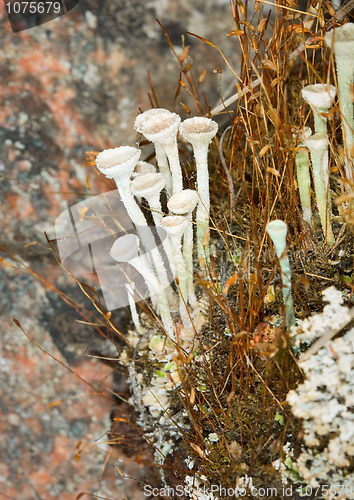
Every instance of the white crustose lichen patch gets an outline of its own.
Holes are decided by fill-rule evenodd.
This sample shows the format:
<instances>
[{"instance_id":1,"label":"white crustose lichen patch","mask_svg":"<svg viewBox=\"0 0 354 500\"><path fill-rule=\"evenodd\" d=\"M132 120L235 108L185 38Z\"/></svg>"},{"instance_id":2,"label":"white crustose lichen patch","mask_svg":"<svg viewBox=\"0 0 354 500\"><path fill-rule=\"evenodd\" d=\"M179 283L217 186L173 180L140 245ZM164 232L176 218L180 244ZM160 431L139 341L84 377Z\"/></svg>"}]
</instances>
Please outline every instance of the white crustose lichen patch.
<instances>
[{"instance_id":1,"label":"white crustose lichen patch","mask_svg":"<svg viewBox=\"0 0 354 500\"><path fill-rule=\"evenodd\" d=\"M295 416L303 420L305 449L296 460L296 467L307 483L313 486L319 485L322 480L332 485L332 489L325 498L334 498L334 491L338 494L340 486L345 485L354 489L354 474L349 471L353 462L354 450L354 327L341 337L329 341L314 355L305 361L299 363L306 376L305 381L289 393L287 399ZM301 322L299 326L292 330L298 344L302 340L311 341L321 336L326 328L332 327L337 330L348 321L349 309L342 305L343 300L340 292L332 286L323 293L325 300L329 303L321 314L317 314Z\"/></svg>"}]
</instances>

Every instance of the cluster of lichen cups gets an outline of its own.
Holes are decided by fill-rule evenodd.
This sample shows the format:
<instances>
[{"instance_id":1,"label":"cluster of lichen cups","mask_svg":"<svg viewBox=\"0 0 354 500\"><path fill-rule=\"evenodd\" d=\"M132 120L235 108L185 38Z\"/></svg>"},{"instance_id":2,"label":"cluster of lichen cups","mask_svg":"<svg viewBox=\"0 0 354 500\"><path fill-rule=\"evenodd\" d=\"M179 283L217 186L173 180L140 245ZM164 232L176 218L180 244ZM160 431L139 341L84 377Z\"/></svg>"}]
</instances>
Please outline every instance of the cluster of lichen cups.
<instances>
[{"instance_id":1,"label":"cluster of lichen cups","mask_svg":"<svg viewBox=\"0 0 354 500\"><path fill-rule=\"evenodd\" d=\"M298 185L304 220L312 224L310 188L309 158L305 148L310 151L316 200L326 244L333 245L335 241L331 226L331 201L329 187L329 142L327 132L327 116L336 96L336 87L330 84L315 84L303 88L302 95L305 100L310 106L313 113L315 132L313 136L311 129L306 127L301 131L299 144L300 148L296 155L296 164ZM333 51L336 60L337 78L337 83L343 135L345 173L348 180L354 181L353 155L354 143L354 124L353 101L351 95L351 86L354 80L354 23L348 23L329 32L325 36L326 45Z\"/></svg>"},{"instance_id":2,"label":"cluster of lichen cups","mask_svg":"<svg viewBox=\"0 0 354 500\"><path fill-rule=\"evenodd\" d=\"M154 145L158 172L154 165L139 161L142 151L136 147L124 146L105 150L98 154L96 161L97 168L108 177L115 180L122 201L130 218L136 229L136 234L127 234L118 238L111 247L110 254L117 263L126 262L135 268L143 277L150 295L153 309L161 319L164 332L174 342L177 338L177 326L188 337L196 326L199 308L194 289L193 276L193 252L194 248L193 227L193 213L197 206L195 221L197 228L196 242L199 261L204 262L208 251L205 234L208 230L210 205L209 196L208 147L218 129L217 123L206 117L189 118L182 122L180 116L165 109L151 109L139 115L135 121L135 130L145 136ZM197 190L183 189L183 179L179 156L177 141L178 133L186 140L192 144L197 168ZM140 299L133 283L127 283L128 298L136 331L140 333L144 332L134 303ZM158 229L160 236L165 230L167 237L160 237L160 245L156 245L156 237L140 205L142 199L146 200L152 213L154 228ZM164 189L168 198L167 206L169 213L165 215L161 203L161 194ZM180 311L176 319L176 308Z\"/></svg>"}]
</instances>

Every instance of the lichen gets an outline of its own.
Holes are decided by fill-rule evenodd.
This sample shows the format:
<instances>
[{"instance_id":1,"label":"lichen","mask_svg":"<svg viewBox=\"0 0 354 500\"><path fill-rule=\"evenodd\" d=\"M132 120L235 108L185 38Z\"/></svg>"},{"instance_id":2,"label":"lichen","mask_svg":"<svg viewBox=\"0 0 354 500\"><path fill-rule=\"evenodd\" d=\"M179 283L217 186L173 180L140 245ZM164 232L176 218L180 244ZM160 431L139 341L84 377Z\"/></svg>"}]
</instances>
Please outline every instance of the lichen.
<instances>
[{"instance_id":1,"label":"lichen","mask_svg":"<svg viewBox=\"0 0 354 500\"><path fill-rule=\"evenodd\" d=\"M347 485L354 488L354 475L353 471L354 461L354 327L341 337L330 340L315 354L305 361L299 363L306 377L303 383L288 393L287 400L295 416L301 419L304 431L304 449L295 462L298 470L306 482L312 486L317 486L323 483L331 484L333 490L323 498L333 498L340 493L340 486ZM350 319L348 308L342 305L343 300L340 292L331 286L323 294L328 303L323 311L301 322L293 331L297 343L303 340L311 341L321 336L326 328L331 327L337 330Z\"/></svg>"}]
</instances>

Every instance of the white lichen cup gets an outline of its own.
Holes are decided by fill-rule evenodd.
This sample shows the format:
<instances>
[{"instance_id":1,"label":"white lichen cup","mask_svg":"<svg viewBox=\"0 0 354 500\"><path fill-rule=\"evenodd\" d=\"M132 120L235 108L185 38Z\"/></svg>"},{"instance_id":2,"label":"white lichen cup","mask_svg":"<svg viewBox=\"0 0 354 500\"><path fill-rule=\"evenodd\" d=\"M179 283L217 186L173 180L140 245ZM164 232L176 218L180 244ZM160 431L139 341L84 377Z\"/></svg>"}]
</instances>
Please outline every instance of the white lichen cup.
<instances>
[{"instance_id":1,"label":"white lichen cup","mask_svg":"<svg viewBox=\"0 0 354 500\"><path fill-rule=\"evenodd\" d=\"M98 154L96 158L96 162L97 168L109 178L113 178L117 186L121 198L130 218L136 227L147 225L146 219L135 201L130 188L130 178L139 160L141 152L138 148L126 146L105 150Z\"/></svg>"},{"instance_id":2,"label":"white lichen cup","mask_svg":"<svg viewBox=\"0 0 354 500\"><path fill-rule=\"evenodd\" d=\"M134 125L135 130L144 135L149 141L153 142L155 149L157 163L161 171L165 175L166 181L166 189L169 194L173 194L182 190L183 188L182 173L178 155L177 136L178 130L181 118L176 114L164 109L159 108L146 111L136 117ZM166 155L168 159L168 165L166 159Z\"/></svg>"},{"instance_id":3,"label":"white lichen cup","mask_svg":"<svg viewBox=\"0 0 354 500\"><path fill-rule=\"evenodd\" d=\"M141 175L143 175L147 173L156 173L157 171L156 167L152 164L144 161L138 161L134 170L131 177L133 179Z\"/></svg>"},{"instance_id":4,"label":"white lichen cup","mask_svg":"<svg viewBox=\"0 0 354 500\"><path fill-rule=\"evenodd\" d=\"M323 232L328 245L333 245L334 241L334 237L331 226L331 203L328 179L328 141L327 134L315 134L305 140L304 145L309 149L311 158L314 180L316 201L321 221Z\"/></svg>"},{"instance_id":5,"label":"white lichen cup","mask_svg":"<svg viewBox=\"0 0 354 500\"><path fill-rule=\"evenodd\" d=\"M186 328L190 328L192 327L187 307L188 295L188 273L182 252L182 237L187 228L189 223L188 218L175 215L177 216L167 216L161 219L161 225L166 231L171 242L172 248L173 258L175 262L180 292L180 306L179 308L181 320Z\"/></svg>"},{"instance_id":6,"label":"white lichen cup","mask_svg":"<svg viewBox=\"0 0 354 500\"><path fill-rule=\"evenodd\" d=\"M198 202L198 194L193 190L186 189L172 196L167 204L168 208L173 214L180 215L185 215L188 220L188 225L184 233L183 240L183 255L188 275L187 278L188 301L194 310L198 306L195 294L193 279L193 233L192 214Z\"/></svg>"},{"instance_id":7,"label":"white lichen cup","mask_svg":"<svg viewBox=\"0 0 354 500\"><path fill-rule=\"evenodd\" d=\"M149 205L156 226L160 226L160 220L163 216L160 198L161 191L164 189L166 181L165 176L161 173L147 173L137 177L131 181L131 190L134 195L139 198L145 198Z\"/></svg>"},{"instance_id":8,"label":"white lichen cup","mask_svg":"<svg viewBox=\"0 0 354 500\"><path fill-rule=\"evenodd\" d=\"M315 133L327 133L327 117L325 116L329 111L334 101L336 94L336 87L330 84L317 84L313 85L308 85L302 89L302 96L310 106L313 112L315 128Z\"/></svg>"},{"instance_id":9,"label":"white lichen cup","mask_svg":"<svg viewBox=\"0 0 354 500\"><path fill-rule=\"evenodd\" d=\"M139 256L139 240L137 236L132 234L127 234L117 239L114 243L110 251L110 255L116 262L127 262L137 270L158 296L159 312L165 329L170 338L174 338L174 334L173 323L166 295L162 286L152 270L143 262Z\"/></svg>"},{"instance_id":10,"label":"white lichen cup","mask_svg":"<svg viewBox=\"0 0 354 500\"><path fill-rule=\"evenodd\" d=\"M156 167L153 165L147 162L143 161L138 161L138 162L132 174L131 179L135 179L135 178L145 174L148 173L156 173L157 171ZM141 198L137 195L134 196L137 198L139 205L141 202Z\"/></svg>"},{"instance_id":11,"label":"white lichen cup","mask_svg":"<svg viewBox=\"0 0 354 500\"><path fill-rule=\"evenodd\" d=\"M328 47L333 50L336 62L338 91L339 96L340 108L342 115L342 125L343 139L345 150L345 166L347 178L354 181L354 175L353 160L352 156L354 144L354 109L353 100L351 94L351 86L354 81L354 23L347 23L328 32L325 36L325 41Z\"/></svg>"},{"instance_id":12,"label":"white lichen cup","mask_svg":"<svg viewBox=\"0 0 354 500\"><path fill-rule=\"evenodd\" d=\"M197 249L199 261L205 257L208 257L208 245L206 245L204 253L203 242L205 234L209 229L210 198L209 191L208 149L209 145L216 134L218 129L218 124L214 121L205 117L197 117L186 119L180 126L180 133L186 140L192 144L197 170L197 190L199 197L196 219L197 227Z\"/></svg>"}]
</instances>

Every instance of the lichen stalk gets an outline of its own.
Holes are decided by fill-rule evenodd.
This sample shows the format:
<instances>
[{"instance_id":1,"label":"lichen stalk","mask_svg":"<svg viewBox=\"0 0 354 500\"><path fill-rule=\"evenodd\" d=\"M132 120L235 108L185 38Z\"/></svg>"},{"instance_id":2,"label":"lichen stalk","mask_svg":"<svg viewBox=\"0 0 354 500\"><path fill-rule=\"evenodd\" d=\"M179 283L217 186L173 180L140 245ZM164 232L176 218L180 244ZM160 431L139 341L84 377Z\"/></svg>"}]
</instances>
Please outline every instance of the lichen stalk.
<instances>
[{"instance_id":1,"label":"lichen stalk","mask_svg":"<svg viewBox=\"0 0 354 500\"><path fill-rule=\"evenodd\" d=\"M328 140L326 134L315 134L304 141L305 146L310 150L311 159L313 171L316 200L322 227L325 238L328 245L333 245L335 241L331 226L331 205L328 180Z\"/></svg>"},{"instance_id":2,"label":"lichen stalk","mask_svg":"<svg viewBox=\"0 0 354 500\"><path fill-rule=\"evenodd\" d=\"M301 150L301 149L296 152L295 159L297 179L298 186L303 215L303 219L311 225L312 223L311 198L310 193L311 186L310 169L309 155L307 150ZM305 127L301 133L301 140L310 137L312 133L311 129L309 127ZM296 134L293 134L294 141L296 138ZM300 142L299 148L304 145Z\"/></svg>"},{"instance_id":3,"label":"lichen stalk","mask_svg":"<svg viewBox=\"0 0 354 500\"><path fill-rule=\"evenodd\" d=\"M165 186L166 179L162 173L147 173L131 181L131 192L137 197L146 199L149 205L156 228L157 227L162 227L160 222L163 215L160 199L160 195L162 190ZM176 271L172 257L172 250L170 242L168 238L165 238L162 242L163 247L173 273Z\"/></svg>"},{"instance_id":4,"label":"lichen stalk","mask_svg":"<svg viewBox=\"0 0 354 500\"><path fill-rule=\"evenodd\" d=\"M210 199L209 190L208 152L209 145L216 134L218 129L217 123L208 118L191 118L184 121L180 127L180 132L184 138L192 144L197 170L197 189L199 197L199 201L197 209L196 219L197 229L197 249L199 261L209 257L209 247L208 242L205 246L205 250L203 244L205 235L209 228Z\"/></svg>"},{"instance_id":5,"label":"lichen stalk","mask_svg":"<svg viewBox=\"0 0 354 500\"><path fill-rule=\"evenodd\" d=\"M185 215L188 221L188 225L183 236L183 256L188 275L187 278L188 301L194 310L198 304L195 294L193 279L193 248L194 244L193 239L193 232L192 215L196 205L198 202L198 196L195 190L186 189L172 196L167 205L170 211L178 215Z\"/></svg>"},{"instance_id":6,"label":"lichen stalk","mask_svg":"<svg viewBox=\"0 0 354 500\"><path fill-rule=\"evenodd\" d=\"M188 273L182 252L182 237L188 225L188 219L185 217L175 215L177 216L170 216L164 217L161 221L161 225L167 232L171 242L173 257L175 262L178 280L178 285L180 292L180 308L179 306L180 316L184 326L189 329L192 327L187 307L188 295Z\"/></svg>"},{"instance_id":7,"label":"lichen stalk","mask_svg":"<svg viewBox=\"0 0 354 500\"><path fill-rule=\"evenodd\" d=\"M162 286L152 270L139 258L139 238L135 235L129 234L117 239L114 243L111 249L110 254L113 259L119 262L127 262L139 272L159 297L159 313L165 329L170 338L175 339L174 328L169 306L165 292Z\"/></svg>"},{"instance_id":8,"label":"lichen stalk","mask_svg":"<svg viewBox=\"0 0 354 500\"><path fill-rule=\"evenodd\" d=\"M312 224L311 202L310 192L310 188L311 182L309 168L309 157L308 152L298 152L296 155L295 160L297 172L297 179L299 191L300 199L302 207L303 215L303 219L308 223Z\"/></svg>"},{"instance_id":9,"label":"lichen stalk","mask_svg":"<svg viewBox=\"0 0 354 500\"><path fill-rule=\"evenodd\" d=\"M187 281L188 301L192 308L194 309L198 306L198 302L195 293L193 278L193 231L192 216L192 212L189 212L186 216L188 221L188 225L183 237L183 256L187 272Z\"/></svg>"},{"instance_id":10,"label":"lichen stalk","mask_svg":"<svg viewBox=\"0 0 354 500\"><path fill-rule=\"evenodd\" d=\"M203 243L205 234L208 230L209 224L210 202L209 189L209 174L207 166L208 149L202 146L195 145L194 148L194 156L196 161L197 171L197 189L200 200L197 207L196 218L196 223L197 227L196 231L197 237L197 248L198 258L204 258L209 256L208 244L204 249Z\"/></svg>"},{"instance_id":11,"label":"lichen stalk","mask_svg":"<svg viewBox=\"0 0 354 500\"><path fill-rule=\"evenodd\" d=\"M285 320L287 328L289 328L295 324L295 320L291 290L291 275L290 264L286 251L286 246L287 224L280 220L275 220L267 224L266 230L273 242L280 265L281 269L282 286L283 294L283 299L286 311L286 316Z\"/></svg>"},{"instance_id":12,"label":"lichen stalk","mask_svg":"<svg viewBox=\"0 0 354 500\"><path fill-rule=\"evenodd\" d=\"M178 193L183 190L183 186L182 173L179 158L177 142L176 137L175 140L164 144L163 147L168 159L172 177L172 194Z\"/></svg>"},{"instance_id":13,"label":"lichen stalk","mask_svg":"<svg viewBox=\"0 0 354 500\"><path fill-rule=\"evenodd\" d=\"M162 145L158 143L154 143L156 162L159 169L161 173L165 176L166 184L166 191L169 197L172 193L172 178L170 170L169 165L165 151Z\"/></svg>"},{"instance_id":14,"label":"lichen stalk","mask_svg":"<svg viewBox=\"0 0 354 500\"><path fill-rule=\"evenodd\" d=\"M342 129L345 152L345 170L348 179L354 180L353 158L351 156L354 145L354 107L351 92L351 86L354 81L354 23L348 23L340 27L336 27L325 35L325 41L328 47L333 50L335 56L336 64L337 80L340 108L342 115Z\"/></svg>"},{"instance_id":15,"label":"lichen stalk","mask_svg":"<svg viewBox=\"0 0 354 500\"><path fill-rule=\"evenodd\" d=\"M136 305L136 303L134 297L134 284L126 284L125 287L127 291L127 293L130 309L133 322L136 330L139 334L143 334L144 330L141 324L137 310Z\"/></svg>"}]
</instances>

